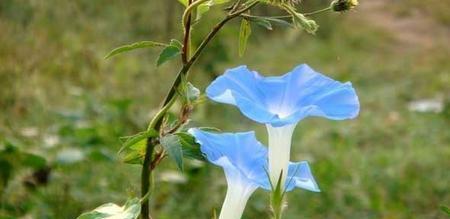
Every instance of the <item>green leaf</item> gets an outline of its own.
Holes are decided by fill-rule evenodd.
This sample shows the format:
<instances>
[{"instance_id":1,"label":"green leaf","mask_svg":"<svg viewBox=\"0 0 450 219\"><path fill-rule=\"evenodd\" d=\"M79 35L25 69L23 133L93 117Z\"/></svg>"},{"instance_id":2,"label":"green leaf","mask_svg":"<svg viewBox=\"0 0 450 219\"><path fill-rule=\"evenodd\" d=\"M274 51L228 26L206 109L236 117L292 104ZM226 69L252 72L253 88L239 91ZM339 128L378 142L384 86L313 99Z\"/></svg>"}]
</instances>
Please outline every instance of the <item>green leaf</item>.
<instances>
[{"instance_id":1,"label":"green leaf","mask_svg":"<svg viewBox=\"0 0 450 219\"><path fill-rule=\"evenodd\" d=\"M197 8L196 11L196 15L195 19L196 21L200 20L203 15L210 10L210 5L206 4L208 3L202 3L204 4L200 4Z\"/></svg>"},{"instance_id":2,"label":"green leaf","mask_svg":"<svg viewBox=\"0 0 450 219\"><path fill-rule=\"evenodd\" d=\"M31 167L37 169L43 168L46 166L46 162L47 163L45 158L41 156L29 153L22 153L22 164L25 166Z\"/></svg>"},{"instance_id":3,"label":"green leaf","mask_svg":"<svg viewBox=\"0 0 450 219\"><path fill-rule=\"evenodd\" d=\"M120 139L124 142L121 148L118 153L120 154L120 158L124 163L133 164L142 164L143 158L145 155L147 140L147 138L152 137L157 137L159 133L153 129L151 129L144 132L142 132L132 136L123 137Z\"/></svg>"},{"instance_id":4,"label":"green leaf","mask_svg":"<svg viewBox=\"0 0 450 219\"><path fill-rule=\"evenodd\" d=\"M187 7L188 5L188 0L178 0L178 2L180 2L183 6Z\"/></svg>"},{"instance_id":5,"label":"green leaf","mask_svg":"<svg viewBox=\"0 0 450 219\"><path fill-rule=\"evenodd\" d=\"M122 158L122 160L124 163L131 164L136 164L140 165L143 164L143 158L145 155L138 151L130 151L130 152L126 154L126 156Z\"/></svg>"},{"instance_id":6,"label":"green leaf","mask_svg":"<svg viewBox=\"0 0 450 219\"><path fill-rule=\"evenodd\" d=\"M9 181L13 176L15 170L19 170L25 167L31 168L37 170L46 167L47 162L45 158L41 156L34 154L22 151L18 146L8 141L0 142L0 192L7 185Z\"/></svg>"},{"instance_id":7,"label":"green leaf","mask_svg":"<svg viewBox=\"0 0 450 219\"><path fill-rule=\"evenodd\" d=\"M183 142L181 143L185 143L191 145L196 144L195 137L190 134L186 132L179 132L174 134L177 135L180 139Z\"/></svg>"},{"instance_id":8,"label":"green leaf","mask_svg":"<svg viewBox=\"0 0 450 219\"><path fill-rule=\"evenodd\" d=\"M292 27L294 26L290 23L282 19L274 18L263 18L266 20L275 23L273 24L277 24L281 26Z\"/></svg>"},{"instance_id":9,"label":"green leaf","mask_svg":"<svg viewBox=\"0 0 450 219\"><path fill-rule=\"evenodd\" d=\"M210 6L222 4L229 2L231 0L212 0L207 3L210 5Z\"/></svg>"},{"instance_id":10,"label":"green leaf","mask_svg":"<svg viewBox=\"0 0 450 219\"><path fill-rule=\"evenodd\" d=\"M262 17L248 17L250 18L245 18L248 20L267 29L267 30L271 30L273 29L271 24L270 21Z\"/></svg>"},{"instance_id":11,"label":"green leaf","mask_svg":"<svg viewBox=\"0 0 450 219\"><path fill-rule=\"evenodd\" d=\"M181 50L182 50L183 44L179 41L175 39L171 39L170 44L168 45L174 46Z\"/></svg>"},{"instance_id":12,"label":"green leaf","mask_svg":"<svg viewBox=\"0 0 450 219\"><path fill-rule=\"evenodd\" d=\"M165 149L168 153L169 157L171 157L176 163L178 168L182 171L183 171L183 155L182 144L178 136L173 134L171 134L164 136L160 141L161 144Z\"/></svg>"},{"instance_id":13,"label":"green leaf","mask_svg":"<svg viewBox=\"0 0 450 219\"><path fill-rule=\"evenodd\" d=\"M192 102L196 101L199 97L201 92L200 91L200 90L193 85L189 82L188 82L186 86L186 92L185 90L186 100L187 98L188 102Z\"/></svg>"},{"instance_id":14,"label":"green leaf","mask_svg":"<svg viewBox=\"0 0 450 219\"><path fill-rule=\"evenodd\" d=\"M182 76L181 79L182 80L181 85L177 90L178 91L180 95L186 103L191 103L197 101L199 98L201 93L199 89L197 88L191 83L187 81L186 76Z\"/></svg>"},{"instance_id":15,"label":"green leaf","mask_svg":"<svg viewBox=\"0 0 450 219\"><path fill-rule=\"evenodd\" d=\"M119 154L120 153L124 150L131 147L139 142L144 139L146 139L150 137L157 137L159 133L155 130L153 129L149 129L149 130L142 132L132 136L128 136L122 137L120 139L125 142L123 143L121 149L119 150Z\"/></svg>"},{"instance_id":16,"label":"green leaf","mask_svg":"<svg viewBox=\"0 0 450 219\"><path fill-rule=\"evenodd\" d=\"M168 61L176 57L181 54L182 46L182 45L179 41L172 39L169 45L166 46L161 53L158 58L157 62L157 66L159 66Z\"/></svg>"},{"instance_id":17,"label":"green leaf","mask_svg":"<svg viewBox=\"0 0 450 219\"><path fill-rule=\"evenodd\" d=\"M446 216L450 216L450 208L446 206L442 206L444 205L440 206L441 211L442 211L448 215Z\"/></svg>"},{"instance_id":18,"label":"green leaf","mask_svg":"<svg viewBox=\"0 0 450 219\"><path fill-rule=\"evenodd\" d=\"M231 0L211 0L206 2L203 4L210 6L221 4L223 4L228 2ZM188 6L188 0L178 0L180 3L186 7Z\"/></svg>"},{"instance_id":19,"label":"green leaf","mask_svg":"<svg viewBox=\"0 0 450 219\"><path fill-rule=\"evenodd\" d=\"M230 1L231 0L211 0L199 5L196 10L196 15L195 20L198 21L205 13L209 11L211 7L217 5L226 3Z\"/></svg>"},{"instance_id":20,"label":"green leaf","mask_svg":"<svg viewBox=\"0 0 450 219\"><path fill-rule=\"evenodd\" d=\"M102 205L90 212L85 213L76 218L78 219L113 219L111 218L118 219L134 219L138 218L141 210L141 206L139 198L132 198L127 201L124 206L119 206L113 203L109 203Z\"/></svg>"},{"instance_id":21,"label":"green leaf","mask_svg":"<svg viewBox=\"0 0 450 219\"><path fill-rule=\"evenodd\" d=\"M218 129L220 128L212 127L199 127L197 128L203 131L212 132L220 132L223 130Z\"/></svg>"},{"instance_id":22,"label":"green leaf","mask_svg":"<svg viewBox=\"0 0 450 219\"><path fill-rule=\"evenodd\" d=\"M242 57L245 52L247 44L248 39L251 33L251 28L250 24L246 19L242 19L240 28L239 41L239 56L241 56Z\"/></svg>"},{"instance_id":23,"label":"green leaf","mask_svg":"<svg viewBox=\"0 0 450 219\"><path fill-rule=\"evenodd\" d=\"M133 164L142 164L143 162L146 151L146 147L147 143L146 139L143 139L136 144L131 147L130 149L126 150L121 153L121 159L124 163Z\"/></svg>"},{"instance_id":24,"label":"green leaf","mask_svg":"<svg viewBox=\"0 0 450 219\"><path fill-rule=\"evenodd\" d=\"M13 143L9 141L5 141L0 149L0 153L5 154L14 153L19 151L19 147L14 144Z\"/></svg>"},{"instance_id":25,"label":"green leaf","mask_svg":"<svg viewBox=\"0 0 450 219\"><path fill-rule=\"evenodd\" d=\"M1 192L3 188L7 186L10 178L12 176L14 169L14 168L11 163L6 160L3 160L0 156L0 184L0 192Z\"/></svg>"},{"instance_id":26,"label":"green leaf","mask_svg":"<svg viewBox=\"0 0 450 219\"><path fill-rule=\"evenodd\" d=\"M181 52L177 47L173 46L167 46L161 53L157 61L157 66L159 66L168 61L172 59L181 54Z\"/></svg>"},{"instance_id":27,"label":"green leaf","mask_svg":"<svg viewBox=\"0 0 450 219\"><path fill-rule=\"evenodd\" d=\"M272 30L272 23L282 26L289 27L294 27L292 24L282 19L268 17L254 16L252 17L246 17L246 19L269 30Z\"/></svg>"},{"instance_id":28,"label":"green leaf","mask_svg":"<svg viewBox=\"0 0 450 219\"><path fill-rule=\"evenodd\" d=\"M180 133L176 133L182 145L183 152L183 156L190 159L205 161L205 156L204 158L203 154L200 149L200 145L196 143L195 138L191 135L189 133L183 132L178 132Z\"/></svg>"},{"instance_id":29,"label":"green leaf","mask_svg":"<svg viewBox=\"0 0 450 219\"><path fill-rule=\"evenodd\" d=\"M9 142L5 142L4 148L0 149L0 159L2 159L8 161L12 164L16 166L20 166L29 167L36 169L44 168L46 166L47 162L45 157L20 150L18 147L13 144Z\"/></svg>"},{"instance_id":30,"label":"green leaf","mask_svg":"<svg viewBox=\"0 0 450 219\"><path fill-rule=\"evenodd\" d=\"M137 42L132 44L121 46L114 49L104 57L107 59L111 57L122 53L131 51L137 49L145 48L149 48L159 46L168 46L165 44L152 41L140 41L142 42Z\"/></svg>"}]
</instances>

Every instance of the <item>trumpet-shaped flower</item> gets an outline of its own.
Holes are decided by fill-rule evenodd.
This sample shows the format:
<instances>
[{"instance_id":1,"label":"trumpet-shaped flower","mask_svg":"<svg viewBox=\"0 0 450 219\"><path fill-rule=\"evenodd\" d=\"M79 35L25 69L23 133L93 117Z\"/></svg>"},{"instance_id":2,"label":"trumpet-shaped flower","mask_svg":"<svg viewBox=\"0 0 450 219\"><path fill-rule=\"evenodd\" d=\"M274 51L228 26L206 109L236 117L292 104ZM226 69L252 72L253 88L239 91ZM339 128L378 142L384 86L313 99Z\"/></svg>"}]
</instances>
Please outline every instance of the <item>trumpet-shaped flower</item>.
<instances>
[{"instance_id":1,"label":"trumpet-shaped flower","mask_svg":"<svg viewBox=\"0 0 450 219\"><path fill-rule=\"evenodd\" d=\"M264 77L253 71L249 70L246 66L242 66L228 70L209 85L206 91L208 97L215 101L237 106L244 115L257 122L266 124L269 136L269 173L272 181L277 181L281 173L288 169L292 134L298 122L308 116L316 116L336 120L350 119L356 117L359 112L359 103L358 98L350 82L344 83L338 82L315 71L307 65L303 64L295 68L290 72L282 76L272 77ZM282 176L281 184L285 182L286 177Z\"/></svg>"},{"instance_id":2,"label":"trumpet-shaped flower","mask_svg":"<svg viewBox=\"0 0 450 219\"><path fill-rule=\"evenodd\" d=\"M257 141L254 132L232 133L223 133L221 134L202 131L198 129L190 129L189 132L195 137L197 142L202 146L200 148L210 163L220 166L224 169L228 187L225 199L220 214L219 219L240 219L246 204L252 193L258 188L262 188L267 190L271 190L271 184L266 170L268 157L267 148ZM284 189L289 191L297 187L312 191L319 192L319 189L313 177L307 162L290 163L287 179Z\"/></svg>"}]
</instances>

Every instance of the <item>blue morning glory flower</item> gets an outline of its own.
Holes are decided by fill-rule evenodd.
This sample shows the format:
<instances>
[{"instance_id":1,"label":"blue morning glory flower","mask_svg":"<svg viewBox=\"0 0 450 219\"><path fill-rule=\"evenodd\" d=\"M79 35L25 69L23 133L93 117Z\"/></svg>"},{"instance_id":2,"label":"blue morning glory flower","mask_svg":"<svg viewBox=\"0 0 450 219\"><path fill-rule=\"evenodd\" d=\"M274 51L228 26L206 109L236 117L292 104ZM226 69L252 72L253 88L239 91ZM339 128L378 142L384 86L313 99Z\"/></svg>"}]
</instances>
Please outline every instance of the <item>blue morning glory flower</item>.
<instances>
[{"instance_id":1,"label":"blue morning glory flower","mask_svg":"<svg viewBox=\"0 0 450 219\"><path fill-rule=\"evenodd\" d=\"M209 85L206 91L208 97L215 101L235 105L239 108L242 113L252 120L277 127L283 126L296 123L308 116L318 116L336 120L340 120L353 118L357 116L359 111L359 103L358 98L350 82L345 83L341 83L323 75L315 71L305 64L295 68L290 72L282 76L274 77L263 77L256 72L249 70L246 66L242 66L228 70Z\"/></svg>"},{"instance_id":2,"label":"blue morning glory flower","mask_svg":"<svg viewBox=\"0 0 450 219\"><path fill-rule=\"evenodd\" d=\"M189 131L195 138L197 142L201 145L200 149L204 154L208 161L224 169L228 187L226 196L220 214L219 219L240 219L246 204L252 193L258 188L262 188L267 190L271 190L271 185L266 171L268 159L268 153L266 147L256 140L254 132L232 133L213 133L202 131L198 129L190 129ZM290 163L288 172L287 181L285 184L285 190L289 191L297 187L316 192L320 191L311 172L307 162L301 162L297 163Z\"/></svg>"},{"instance_id":3,"label":"blue morning glory flower","mask_svg":"<svg viewBox=\"0 0 450 219\"><path fill-rule=\"evenodd\" d=\"M332 79L315 71L307 65L303 64L298 66L288 73L282 76L272 77L264 77L253 71L249 70L246 66L242 66L228 70L209 85L206 91L208 97L215 101L237 106L244 115L257 122L266 124L269 136L269 173L272 181L277 181L282 171L286 172L288 168L292 135L296 125L299 121L309 116L316 116L336 120L353 119L359 114L359 100L350 82L342 83ZM283 176L281 183L285 182L286 177Z\"/></svg>"}]
</instances>

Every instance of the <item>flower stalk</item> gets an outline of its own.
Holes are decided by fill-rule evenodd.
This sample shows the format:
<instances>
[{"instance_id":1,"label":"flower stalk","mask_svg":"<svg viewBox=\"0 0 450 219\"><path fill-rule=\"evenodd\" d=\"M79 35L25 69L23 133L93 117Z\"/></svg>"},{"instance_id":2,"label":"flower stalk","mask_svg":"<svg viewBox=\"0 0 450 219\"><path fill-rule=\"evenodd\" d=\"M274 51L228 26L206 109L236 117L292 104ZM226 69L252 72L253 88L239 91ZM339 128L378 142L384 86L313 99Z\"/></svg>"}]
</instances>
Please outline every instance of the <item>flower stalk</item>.
<instances>
[{"instance_id":1,"label":"flower stalk","mask_svg":"<svg viewBox=\"0 0 450 219\"><path fill-rule=\"evenodd\" d=\"M270 202L273 216L273 219L280 219L282 218L282 214L286 205L285 203L284 196L285 195L284 186L280 186L283 185L280 180L287 177L282 176L288 174L283 174L282 170L277 181L271 181L272 190ZM277 182L275 186L274 186L273 182Z\"/></svg>"}]
</instances>

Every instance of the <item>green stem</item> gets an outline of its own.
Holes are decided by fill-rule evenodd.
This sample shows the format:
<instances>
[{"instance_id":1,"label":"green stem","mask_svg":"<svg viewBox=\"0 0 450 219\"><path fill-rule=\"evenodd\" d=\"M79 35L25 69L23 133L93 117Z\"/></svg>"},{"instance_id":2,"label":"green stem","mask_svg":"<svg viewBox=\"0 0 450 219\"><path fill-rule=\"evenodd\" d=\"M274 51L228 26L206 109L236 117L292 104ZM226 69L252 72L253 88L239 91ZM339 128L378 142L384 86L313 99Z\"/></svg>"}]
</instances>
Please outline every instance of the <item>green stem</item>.
<instances>
[{"instance_id":1,"label":"green stem","mask_svg":"<svg viewBox=\"0 0 450 219\"><path fill-rule=\"evenodd\" d=\"M152 178L153 178L151 169L150 168L153 153L154 153L155 144L153 142L153 137L151 140L147 140L146 149L146 154L144 158L143 167L141 173L141 196L144 200L141 204L141 218L144 219L151 219L150 212L148 197L149 197L151 192L150 190L152 186L153 182Z\"/></svg>"},{"instance_id":2,"label":"green stem","mask_svg":"<svg viewBox=\"0 0 450 219\"><path fill-rule=\"evenodd\" d=\"M300 14L296 11L295 7L289 4L281 4L281 6L280 4L281 8L285 9L287 12L293 16L296 14Z\"/></svg>"},{"instance_id":3,"label":"green stem","mask_svg":"<svg viewBox=\"0 0 450 219\"><path fill-rule=\"evenodd\" d=\"M273 219L280 219L282 218L282 214L284 209L284 195L282 194L272 194L271 205L273 213Z\"/></svg>"},{"instance_id":4,"label":"green stem","mask_svg":"<svg viewBox=\"0 0 450 219\"><path fill-rule=\"evenodd\" d=\"M188 18L190 15L193 9L194 9L200 5L201 4L209 0L198 0L188 6L185 10L183 14L182 19L183 26L185 26L187 24Z\"/></svg>"},{"instance_id":5,"label":"green stem","mask_svg":"<svg viewBox=\"0 0 450 219\"><path fill-rule=\"evenodd\" d=\"M150 130L155 128L160 125L158 125L159 121L161 121L166 113L171 107L175 102L176 98L176 96L174 96L174 97L170 99L168 103L164 105L163 106L160 110L153 118L149 124L148 129L146 130Z\"/></svg>"},{"instance_id":6,"label":"green stem","mask_svg":"<svg viewBox=\"0 0 450 219\"><path fill-rule=\"evenodd\" d=\"M237 0L232 7L231 12L231 13L235 12L235 11L239 6L240 5L242 0Z\"/></svg>"},{"instance_id":7,"label":"green stem","mask_svg":"<svg viewBox=\"0 0 450 219\"><path fill-rule=\"evenodd\" d=\"M175 101L177 95L176 91L182 81L182 77L187 76L189 70L199 57L200 55L207 45L216 35L225 24L234 18L245 12L258 4L259 2L255 1L241 9L227 16L213 28L201 43L193 55L186 64L183 65L164 100L161 109L152 120L149 125L148 129L154 129L159 131L164 115L170 108ZM148 200L150 195L149 192L153 182L152 177L152 171L150 167L151 166L155 145L154 138L148 138L147 140L143 166L141 174L141 196L143 200L141 208L141 219L151 219ZM203 0L199 0L191 5L198 4ZM144 199L145 195L148 197ZM185 12L186 15L187 8Z\"/></svg>"},{"instance_id":8,"label":"green stem","mask_svg":"<svg viewBox=\"0 0 450 219\"><path fill-rule=\"evenodd\" d=\"M190 42L190 38L191 24L192 18L191 13L189 13L187 19L184 31L183 47L182 50L181 59L184 66L187 62L189 58ZM192 4L192 0L188 0L188 5L190 5Z\"/></svg>"},{"instance_id":9,"label":"green stem","mask_svg":"<svg viewBox=\"0 0 450 219\"><path fill-rule=\"evenodd\" d=\"M290 18L293 16L291 15L286 15L268 16L262 16L246 14L242 14L243 17L252 18L268 18L281 19L285 19ZM326 7L328 8L325 8L311 12L301 13L305 16L310 16L325 12L326 12L332 9L331 7Z\"/></svg>"},{"instance_id":10,"label":"green stem","mask_svg":"<svg viewBox=\"0 0 450 219\"><path fill-rule=\"evenodd\" d=\"M331 7L327 7L327 8L322 9L307 13L303 13L304 16L308 16L315 15L321 13L326 12L332 9Z\"/></svg>"},{"instance_id":11,"label":"green stem","mask_svg":"<svg viewBox=\"0 0 450 219\"><path fill-rule=\"evenodd\" d=\"M143 165L141 173L141 195L142 199L141 204L141 218L146 219L151 218L150 214L150 210L148 198L149 198L152 192L153 182L153 176L151 167L153 154L154 153L154 149L156 145L154 142L155 138L148 138L146 144L146 153L145 153ZM161 119L162 120L165 114L175 102L177 98L176 97L171 99L171 101L162 108L154 117L151 121L147 130L154 129Z\"/></svg>"},{"instance_id":12,"label":"green stem","mask_svg":"<svg viewBox=\"0 0 450 219\"><path fill-rule=\"evenodd\" d=\"M271 206L273 215L273 219L281 219L284 208L284 198L285 194L284 187L281 182L283 177L283 172L282 170L278 180L276 184L276 186L275 187L272 181L271 184L272 189L271 200Z\"/></svg>"}]
</instances>

